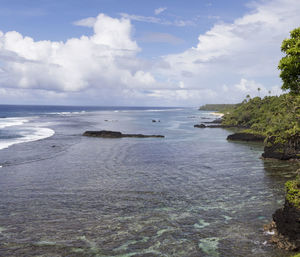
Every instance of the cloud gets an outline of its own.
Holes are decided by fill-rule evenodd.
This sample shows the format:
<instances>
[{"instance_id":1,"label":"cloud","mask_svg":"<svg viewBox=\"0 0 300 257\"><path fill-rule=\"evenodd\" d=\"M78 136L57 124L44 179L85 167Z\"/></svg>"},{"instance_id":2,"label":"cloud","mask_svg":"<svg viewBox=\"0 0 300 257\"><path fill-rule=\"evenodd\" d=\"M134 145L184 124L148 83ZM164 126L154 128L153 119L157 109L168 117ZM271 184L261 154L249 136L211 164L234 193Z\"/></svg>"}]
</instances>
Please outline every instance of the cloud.
<instances>
[{"instance_id":1,"label":"cloud","mask_svg":"<svg viewBox=\"0 0 300 257\"><path fill-rule=\"evenodd\" d=\"M62 103L66 101L78 104L82 103L102 105L198 105L204 103L241 102L247 94L255 97L259 86L261 96L268 94L269 89L274 94L281 94L277 66L281 57L280 46L283 39L289 36L289 31L300 25L300 6L297 0L269 0L253 3L248 13L230 23L218 22L210 29L198 36L198 44L178 54L169 54L153 60L144 60L139 57L142 50L132 36L133 27L130 20L135 20L172 26L179 26L180 21L169 21L154 17L136 16L124 14L119 18L113 18L100 13L96 18L88 18L73 23L80 26L87 26L93 29L92 35L69 39L65 42L47 41L36 41L15 31L0 33L0 101L3 102L7 99L36 99L54 104L56 97ZM148 33L141 39L150 42L180 43L181 40L168 33Z\"/></svg>"},{"instance_id":2,"label":"cloud","mask_svg":"<svg viewBox=\"0 0 300 257\"><path fill-rule=\"evenodd\" d=\"M167 8L165 7L161 7L154 10L155 15L158 15L165 11Z\"/></svg>"},{"instance_id":3,"label":"cloud","mask_svg":"<svg viewBox=\"0 0 300 257\"><path fill-rule=\"evenodd\" d=\"M91 27L91 28L94 27L95 24L97 20L97 18L93 17L90 17L83 19L73 22L74 25L78 26Z\"/></svg>"},{"instance_id":4,"label":"cloud","mask_svg":"<svg viewBox=\"0 0 300 257\"><path fill-rule=\"evenodd\" d=\"M130 14L124 13L120 13L121 17L135 21L150 23L158 24L162 25L173 26L181 27L188 26L194 26L195 24L196 23L192 20L183 20L177 19L172 21L151 16L145 16Z\"/></svg>"},{"instance_id":5,"label":"cloud","mask_svg":"<svg viewBox=\"0 0 300 257\"><path fill-rule=\"evenodd\" d=\"M17 32L11 31L6 33L0 32L0 55L2 66L0 73L0 82L2 87L9 88L34 89L45 90L59 92L77 92L96 88L99 92L108 93L115 90L120 94L123 88L128 88L148 87L152 83L156 83L154 78L148 71L140 70L144 63L135 56L140 50L136 42L131 39L132 26L129 20L124 18L118 19L114 19L103 14L99 14L93 25L94 34L90 37L84 36L77 38L72 38L64 42L40 41L34 41L32 38L24 36ZM122 65L125 61L126 60L127 65Z\"/></svg>"},{"instance_id":6,"label":"cloud","mask_svg":"<svg viewBox=\"0 0 300 257\"><path fill-rule=\"evenodd\" d=\"M145 33L140 39L140 41L144 42L153 43L167 43L175 45L181 44L185 41L184 40L180 38L175 36L168 33L164 33L152 32L150 33Z\"/></svg>"},{"instance_id":7,"label":"cloud","mask_svg":"<svg viewBox=\"0 0 300 257\"><path fill-rule=\"evenodd\" d=\"M282 56L280 50L280 46L283 39L289 36L289 31L300 25L300 6L298 0L276 0L272 1L263 1L252 6L250 12L237 19L232 23L218 23L205 33L199 35L197 45L181 53L168 55L162 58L166 68L161 68L157 73L163 74L174 81L182 81L192 89L207 87L216 92L215 102L220 102L227 99L222 89L224 83L228 89L228 93L235 91L232 100L240 101L244 97L244 93L242 89L243 82L247 81L248 89L250 85L254 85L251 81L255 81L255 87L259 84L261 88L266 88L266 92L281 83L278 76L277 65ZM237 81L242 81L239 90L236 89ZM185 76L187 70L191 76ZM206 101L211 101L208 97Z\"/></svg>"}]
</instances>

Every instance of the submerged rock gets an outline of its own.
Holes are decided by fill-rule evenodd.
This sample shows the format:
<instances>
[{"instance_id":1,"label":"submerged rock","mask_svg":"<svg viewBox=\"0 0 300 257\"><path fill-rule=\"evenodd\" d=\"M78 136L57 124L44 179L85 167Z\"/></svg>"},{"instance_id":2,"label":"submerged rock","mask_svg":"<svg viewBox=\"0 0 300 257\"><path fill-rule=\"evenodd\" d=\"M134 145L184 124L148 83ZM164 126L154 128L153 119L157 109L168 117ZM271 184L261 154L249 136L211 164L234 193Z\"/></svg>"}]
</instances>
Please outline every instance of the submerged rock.
<instances>
[{"instance_id":1,"label":"submerged rock","mask_svg":"<svg viewBox=\"0 0 300 257\"><path fill-rule=\"evenodd\" d=\"M120 132L114 131L109 131L104 130L100 131L87 131L83 133L83 136L94 137L111 138L120 138L127 137L144 138L154 137L157 138L164 138L164 136L162 135L152 135L134 134L124 134Z\"/></svg>"},{"instance_id":2,"label":"submerged rock","mask_svg":"<svg viewBox=\"0 0 300 257\"><path fill-rule=\"evenodd\" d=\"M272 136L268 138L266 144L264 148L264 152L261 157L268 158L273 158L283 160L296 159L300 159L300 135L296 135L286 140L278 140L278 137Z\"/></svg>"},{"instance_id":3,"label":"submerged rock","mask_svg":"<svg viewBox=\"0 0 300 257\"><path fill-rule=\"evenodd\" d=\"M240 133L235 133L228 136L227 139L228 140L238 141L242 141L263 142L265 140L265 136L257 134L248 133L238 132Z\"/></svg>"}]
</instances>

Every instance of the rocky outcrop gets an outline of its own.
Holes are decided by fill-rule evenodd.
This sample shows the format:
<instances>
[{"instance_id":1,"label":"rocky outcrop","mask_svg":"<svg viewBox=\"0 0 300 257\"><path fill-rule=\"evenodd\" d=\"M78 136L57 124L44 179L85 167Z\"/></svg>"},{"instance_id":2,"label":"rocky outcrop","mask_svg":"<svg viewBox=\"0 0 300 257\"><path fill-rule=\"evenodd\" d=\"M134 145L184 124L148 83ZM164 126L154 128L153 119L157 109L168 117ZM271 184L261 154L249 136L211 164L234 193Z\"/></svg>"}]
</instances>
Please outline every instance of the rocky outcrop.
<instances>
[{"instance_id":1,"label":"rocky outcrop","mask_svg":"<svg viewBox=\"0 0 300 257\"><path fill-rule=\"evenodd\" d=\"M295 207L286 200L283 208L277 210L273 215L273 219L276 225L277 234L272 239L273 242L278 244L277 245L281 248L288 250L300 250L300 209Z\"/></svg>"},{"instance_id":2,"label":"rocky outcrop","mask_svg":"<svg viewBox=\"0 0 300 257\"><path fill-rule=\"evenodd\" d=\"M83 136L93 137L110 138L120 138L127 137L144 138L154 137L157 138L164 138L164 136L162 135L152 135L134 134L124 134L120 132L114 131L109 131L104 130L100 131L88 131L84 132Z\"/></svg>"},{"instance_id":3,"label":"rocky outcrop","mask_svg":"<svg viewBox=\"0 0 300 257\"><path fill-rule=\"evenodd\" d=\"M248 133L238 132L240 133L235 133L228 136L227 139L228 140L239 141L243 141L250 142L248 141L257 142L263 142L265 140L265 136L257 134Z\"/></svg>"},{"instance_id":4,"label":"rocky outcrop","mask_svg":"<svg viewBox=\"0 0 300 257\"><path fill-rule=\"evenodd\" d=\"M296 135L286 140L278 140L278 138L274 136L269 137L264 148L264 152L261 157L268 158L273 158L283 160L296 159L300 159L300 135Z\"/></svg>"},{"instance_id":5,"label":"rocky outcrop","mask_svg":"<svg viewBox=\"0 0 300 257\"><path fill-rule=\"evenodd\" d=\"M247 128L242 126L224 125L222 124L210 125L206 125L202 123L201 124L197 124L193 126L196 128Z\"/></svg>"},{"instance_id":6,"label":"rocky outcrop","mask_svg":"<svg viewBox=\"0 0 300 257\"><path fill-rule=\"evenodd\" d=\"M285 184L286 192L285 202L284 207L277 210L273 215L273 222L264 228L272 235L271 242L275 244L280 248L287 250L291 250L295 251L300 250L300 180L299 175L300 169L297 170L298 176L293 180L289 181Z\"/></svg>"},{"instance_id":7,"label":"rocky outcrop","mask_svg":"<svg viewBox=\"0 0 300 257\"><path fill-rule=\"evenodd\" d=\"M197 124L193 126L196 128L206 128L206 125L202 124Z\"/></svg>"}]
</instances>

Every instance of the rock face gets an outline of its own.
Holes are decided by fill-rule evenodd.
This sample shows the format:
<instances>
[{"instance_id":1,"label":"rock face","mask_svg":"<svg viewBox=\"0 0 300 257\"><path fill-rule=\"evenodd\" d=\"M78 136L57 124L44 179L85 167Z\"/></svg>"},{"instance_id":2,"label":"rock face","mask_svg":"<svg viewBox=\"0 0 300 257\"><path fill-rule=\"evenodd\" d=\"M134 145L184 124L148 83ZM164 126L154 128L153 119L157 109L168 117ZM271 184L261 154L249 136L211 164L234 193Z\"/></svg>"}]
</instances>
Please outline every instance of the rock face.
<instances>
[{"instance_id":1,"label":"rock face","mask_svg":"<svg viewBox=\"0 0 300 257\"><path fill-rule=\"evenodd\" d=\"M227 140L240 141L245 141L250 142L248 141L257 142L263 142L265 140L265 136L259 135L257 134L245 133L239 132L241 133L236 133L232 134L227 137Z\"/></svg>"},{"instance_id":2,"label":"rock face","mask_svg":"<svg viewBox=\"0 0 300 257\"><path fill-rule=\"evenodd\" d=\"M276 142L276 137L272 136L267 139L266 145L264 148L264 152L261 157L268 158L273 158L282 160L295 159L300 159L300 136L298 135L297 137L297 135L290 138L284 142Z\"/></svg>"},{"instance_id":3,"label":"rock face","mask_svg":"<svg viewBox=\"0 0 300 257\"><path fill-rule=\"evenodd\" d=\"M272 224L272 229L274 230L274 234L271 239L271 242L277 245L279 248L292 251L296 251L300 250L300 209L296 208L292 205L286 200L283 208L279 209L273 214L273 218L274 222L270 224Z\"/></svg>"},{"instance_id":4,"label":"rock face","mask_svg":"<svg viewBox=\"0 0 300 257\"><path fill-rule=\"evenodd\" d=\"M100 131L88 131L84 132L83 136L95 137L110 138L120 138L127 137L144 138L154 137L157 138L164 138L164 136L162 135L152 135L134 134L122 134L121 132L113 131L109 131L104 130Z\"/></svg>"},{"instance_id":5,"label":"rock face","mask_svg":"<svg viewBox=\"0 0 300 257\"><path fill-rule=\"evenodd\" d=\"M276 224L276 226L278 233L286 237L290 240L288 241L293 242L293 246L296 249L291 249L294 250L300 249L300 209L297 208L292 205L286 200L285 203L284 207L282 209L278 209L273 215L273 219Z\"/></svg>"},{"instance_id":6,"label":"rock face","mask_svg":"<svg viewBox=\"0 0 300 257\"><path fill-rule=\"evenodd\" d=\"M273 215L273 222L265 227L265 229L272 232L272 237L271 242L276 244L280 248L287 250L300 250L300 168L296 172L298 173L297 177L293 180L286 182L285 186L286 190L285 203L283 208L277 210Z\"/></svg>"}]
</instances>

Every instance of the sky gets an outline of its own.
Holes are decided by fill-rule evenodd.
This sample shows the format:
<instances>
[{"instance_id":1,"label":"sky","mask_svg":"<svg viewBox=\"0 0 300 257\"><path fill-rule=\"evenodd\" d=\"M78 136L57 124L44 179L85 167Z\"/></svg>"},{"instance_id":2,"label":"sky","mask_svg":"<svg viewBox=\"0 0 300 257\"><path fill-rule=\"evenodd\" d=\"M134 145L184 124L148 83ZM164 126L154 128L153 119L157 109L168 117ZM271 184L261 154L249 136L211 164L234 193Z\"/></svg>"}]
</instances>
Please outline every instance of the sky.
<instances>
[{"instance_id":1,"label":"sky","mask_svg":"<svg viewBox=\"0 0 300 257\"><path fill-rule=\"evenodd\" d=\"M278 64L283 55L280 50L281 41L289 37L289 32L300 25L300 0L184 0L154 0L150 1L134 0L0 0L0 104L88 105L109 106L197 106L208 103L240 103L249 93L250 97L281 94Z\"/></svg>"}]
</instances>

